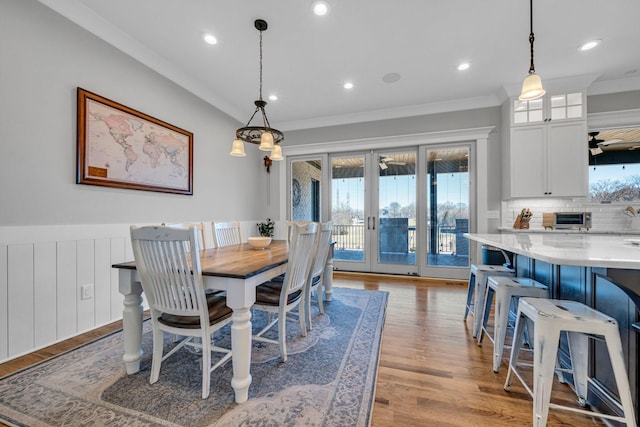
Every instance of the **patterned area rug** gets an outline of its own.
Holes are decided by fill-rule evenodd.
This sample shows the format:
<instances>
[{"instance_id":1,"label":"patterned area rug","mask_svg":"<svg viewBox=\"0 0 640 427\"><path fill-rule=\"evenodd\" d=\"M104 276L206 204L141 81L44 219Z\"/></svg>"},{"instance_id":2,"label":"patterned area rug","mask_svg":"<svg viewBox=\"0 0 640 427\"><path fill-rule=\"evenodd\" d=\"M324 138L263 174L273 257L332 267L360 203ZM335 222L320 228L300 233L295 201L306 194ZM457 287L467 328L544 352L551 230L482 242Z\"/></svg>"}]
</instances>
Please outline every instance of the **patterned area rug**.
<instances>
[{"instance_id":1,"label":"patterned area rug","mask_svg":"<svg viewBox=\"0 0 640 427\"><path fill-rule=\"evenodd\" d=\"M122 359L122 333L116 333L28 369L0 379L0 420L14 426L182 426L186 427L219 426L367 426L370 422L381 337L387 301L387 292L334 288L333 301L325 303L325 314L321 316L313 306L313 330L304 337L299 336L298 320L287 321L288 360L285 364L280 361L277 345L254 342L252 350L252 382L249 392L249 402L236 404L231 386L232 366L230 361L212 373L210 398L201 400L201 374L198 355L183 349L162 363L159 381L151 386L148 381L150 372L152 340L150 322L144 324L143 346L144 352L140 373L126 376ZM231 345L228 326L215 334L215 344L223 346ZM252 320L255 333L266 320L263 313L256 311ZM272 337L277 337L277 328L273 328Z\"/></svg>"}]
</instances>

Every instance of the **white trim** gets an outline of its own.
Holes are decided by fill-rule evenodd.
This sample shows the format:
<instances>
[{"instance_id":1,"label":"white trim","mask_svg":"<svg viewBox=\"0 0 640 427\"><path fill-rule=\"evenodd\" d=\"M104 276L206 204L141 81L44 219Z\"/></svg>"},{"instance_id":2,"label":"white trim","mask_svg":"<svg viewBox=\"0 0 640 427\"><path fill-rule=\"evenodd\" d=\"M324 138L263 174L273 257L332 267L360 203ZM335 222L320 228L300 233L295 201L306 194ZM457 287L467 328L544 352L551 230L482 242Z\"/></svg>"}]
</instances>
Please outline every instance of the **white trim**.
<instances>
[{"instance_id":1,"label":"white trim","mask_svg":"<svg viewBox=\"0 0 640 427\"><path fill-rule=\"evenodd\" d=\"M591 113L587 115L587 124L589 130L600 130L609 128L626 127L634 127L640 125L640 109L631 109L629 110L613 111L609 112Z\"/></svg>"},{"instance_id":2,"label":"white trim","mask_svg":"<svg viewBox=\"0 0 640 427\"><path fill-rule=\"evenodd\" d=\"M441 113L494 107L502 104L503 100L501 97L491 94L491 95L462 99L414 105L403 106L377 110L345 114L279 122L278 128L286 130L294 130L350 124L426 115Z\"/></svg>"},{"instance_id":3,"label":"white trim","mask_svg":"<svg viewBox=\"0 0 640 427\"><path fill-rule=\"evenodd\" d=\"M366 138L362 139L337 141L295 145L283 147L283 156L305 155L314 154L335 153L353 151L395 148L450 142L458 142L482 139L486 139L495 126L457 130L432 132L406 135Z\"/></svg>"}]
</instances>

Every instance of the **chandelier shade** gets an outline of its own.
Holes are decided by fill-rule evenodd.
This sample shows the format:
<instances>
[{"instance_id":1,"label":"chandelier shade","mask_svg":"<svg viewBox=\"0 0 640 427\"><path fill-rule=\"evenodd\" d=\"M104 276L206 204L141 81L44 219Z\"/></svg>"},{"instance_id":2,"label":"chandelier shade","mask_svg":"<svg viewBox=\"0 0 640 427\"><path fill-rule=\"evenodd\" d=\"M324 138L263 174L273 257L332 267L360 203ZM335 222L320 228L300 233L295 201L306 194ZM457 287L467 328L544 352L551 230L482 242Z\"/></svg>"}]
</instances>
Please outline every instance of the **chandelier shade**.
<instances>
[{"instance_id":1,"label":"chandelier shade","mask_svg":"<svg viewBox=\"0 0 640 427\"><path fill-rule=\"evenodd\" d=\"M259 62L260 66L259 81L259 99L254 102L256 107L251 117L245 126L236 130L236 138L233 143L231 155L236 156L245 156L243 142L259 145L259 150L273 152L276 146L280 154L278 158L272 160L282 160L281 148L276 145L284 140L284 136L282 132L271 127L266 114L265 108L267 104L262 97L262 61L263 57L262 52L262 34L268 27L266 21L259 19L254 22L255 28L259 31L260 35L260 53ZM262 117L262 126L252 126L251 123L256 115ZM236 145L242 144L241 148Z\"/></svg>"},{"instance_id":2,"label":"chandelier shade","mask_svg":"<svg viewBox=\"0 0 640 427\"><path fill-rule=\"evenodd\" d=\"M244 145L242 140L237 139L233 141L232 148L230 155L238 157L245 157L246 155L245 151L244 150Z\"/></svg>"},{"instance_id":3,"label":"chandelier shade","mask_svg":"<svg viewBox=\"0 0 640 427\"><path fill-rule=\"evenodd\" d=\"M533 0L530 0L530 32L529 36L530 50L530 66L528 75L523 81L521 93L519 96L519 100L533 100L541 97L546 93L542 86L542 82L540 76L535 72L534 57L534 41L535 39L533 29Z\"/></svg>"},{"instance_id":4,"label":"chandelier shade","mask_svg":"<svg viewBox=\"0 0 640 427\"><path fill-rule=\"evenodd\" d=\"M519 100L533 100L538 98L542 96L546 93L542 86L541 79L539 75L535 73L531 73L524 79L520 96L519 95Z\"/></svg>"},{"instance_id":5,"label":"chandelier shade","mask_svg":"<svg viewBox=\"0 0 640 427\"><path fill-rule=\"evenodd\" d=\"M278 161L283 160L282 152L281 147L280 145L274 145L274 147L270 154L271 159L275 161Z\"/></svg>"}]
</instances>

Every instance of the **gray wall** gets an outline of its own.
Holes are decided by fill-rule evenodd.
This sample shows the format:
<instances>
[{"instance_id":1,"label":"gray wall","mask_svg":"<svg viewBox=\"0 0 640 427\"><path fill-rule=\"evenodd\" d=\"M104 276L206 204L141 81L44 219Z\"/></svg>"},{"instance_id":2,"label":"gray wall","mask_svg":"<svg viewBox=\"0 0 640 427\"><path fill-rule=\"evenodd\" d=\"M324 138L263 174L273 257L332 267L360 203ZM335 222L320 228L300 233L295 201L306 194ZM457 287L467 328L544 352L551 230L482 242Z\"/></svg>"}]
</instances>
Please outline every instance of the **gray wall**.
<instances>
[{"instance_id":1,"label":"gray wall","mask_svg":"<svg viewBox=\"0 0 640 427\"><path fill-rule=\"evenodd\" d=\"M277 217L277 172L279 165L275 164L269 177L264 170L261 153L253 146L246 146L247 158L236 158L228 155L238 122L34 0L0 0L0 141L3 161L0 170L0 226L15 226L43 224L91 224L205 220L254 219L268 216ZM194 196L189 196L81 185L76 184L76 90L78 86L191 132L194 136ZM270 202L267 196L268 182L271 186Z\"/></svg>"},{"instance_id":2,"label":"gray wall","mask_svg":"<svg viewBox=\"0 0 640 427\"><path fill-rule=\"evenodd\" d=\"M640 91L630 91L628 92L623 92L599 95L593 95L588 97L587 106L588 113L596 113L636 109L640 109Z\"/></svg>"}]
</instances>

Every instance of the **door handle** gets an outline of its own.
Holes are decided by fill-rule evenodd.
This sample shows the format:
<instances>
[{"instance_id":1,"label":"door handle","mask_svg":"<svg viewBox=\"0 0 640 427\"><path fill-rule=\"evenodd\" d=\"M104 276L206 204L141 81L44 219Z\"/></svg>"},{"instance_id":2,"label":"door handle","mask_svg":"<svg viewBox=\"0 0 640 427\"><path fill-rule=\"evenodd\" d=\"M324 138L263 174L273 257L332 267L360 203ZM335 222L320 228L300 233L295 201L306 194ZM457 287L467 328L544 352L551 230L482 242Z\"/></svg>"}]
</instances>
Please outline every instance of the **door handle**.
<instances>
[{"instance_id":1,"label":"door handle","mask_svg":"<svg viewBox=\"0 0 640 427\"><path fill-rule=\"evenodd\" d=\"M367 217L367 230L370 230L371 226L370 225L370 221L371 217Z\"/></svg>"},{"instance_id":2,"label":"door handle","mask_svg":"<svg viewBox=\"0 0 640 427\"><path fill-rule=\"evenodd\" d=\"M375 230L376 228L376 221L375 217L372 217L373 221L373 225L372 229Z\"/></svg>"}]
</instances>

